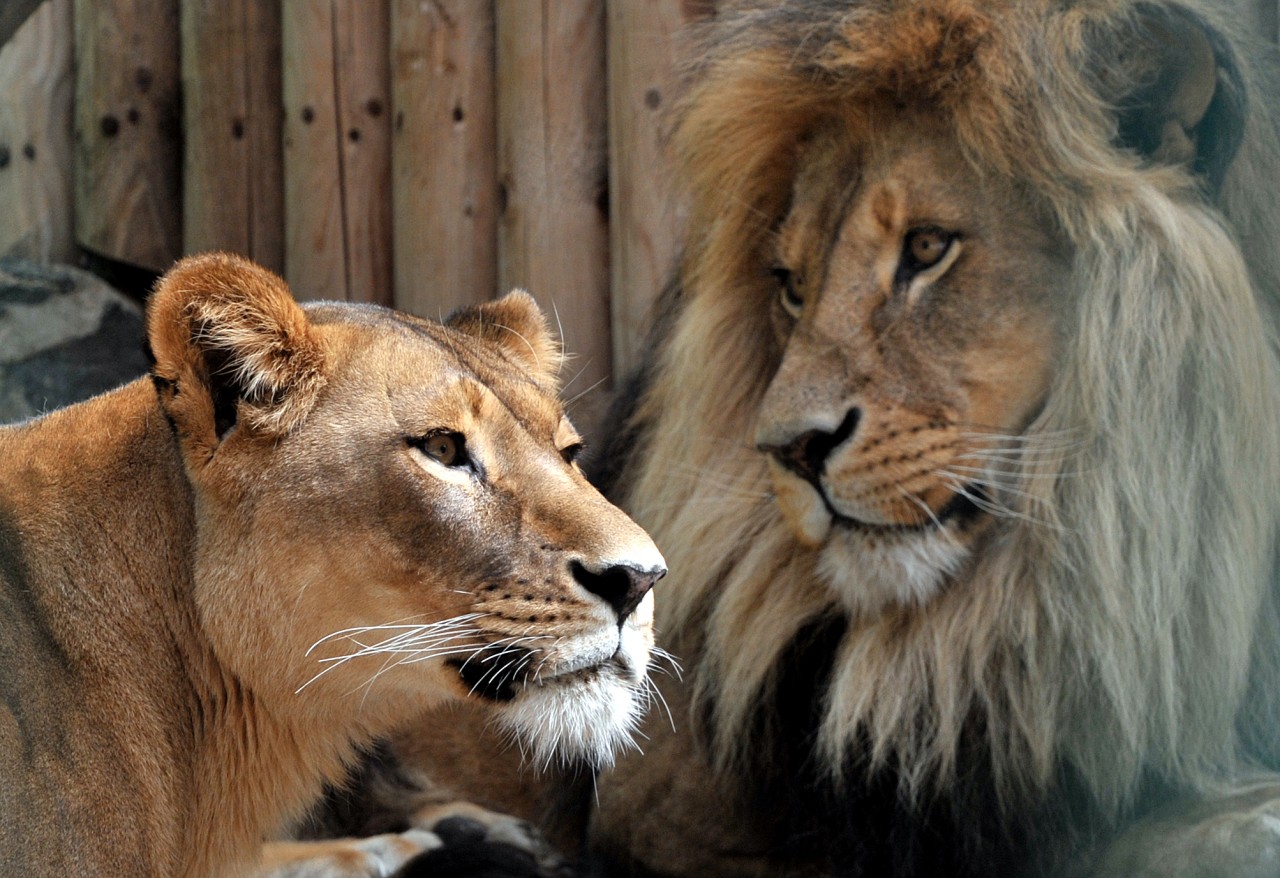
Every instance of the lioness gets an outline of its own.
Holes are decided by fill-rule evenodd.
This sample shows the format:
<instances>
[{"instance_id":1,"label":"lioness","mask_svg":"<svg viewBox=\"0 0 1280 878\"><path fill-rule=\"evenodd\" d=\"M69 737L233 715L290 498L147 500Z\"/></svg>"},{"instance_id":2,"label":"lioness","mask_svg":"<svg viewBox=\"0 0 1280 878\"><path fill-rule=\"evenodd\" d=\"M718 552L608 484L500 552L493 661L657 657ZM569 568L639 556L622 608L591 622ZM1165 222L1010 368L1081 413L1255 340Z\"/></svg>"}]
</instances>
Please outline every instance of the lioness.
<instances>
[{"instance_id":1,"label":"lioness","mask_svg":"<svg viewBox=\"0 0 1280 878\"><path fill-rule=\"evenodd\" d=\"M573 461L583 446L554 394L560 354L531 298L519 292L435 324L374 307L320 304L299 308L281 279L237 257L215 254L185 259L159 282L147 314L153 373L106 395L0 432L0 874L25 876L245 874L257 866L261 839L303 812L327 781L339 779L359 747L443 700L483 699L527 747L603 760L627 737L644 700L652 611L651 584L665 572L662 557L644 532L588 485Z\"/></svg>"}]
</instances>

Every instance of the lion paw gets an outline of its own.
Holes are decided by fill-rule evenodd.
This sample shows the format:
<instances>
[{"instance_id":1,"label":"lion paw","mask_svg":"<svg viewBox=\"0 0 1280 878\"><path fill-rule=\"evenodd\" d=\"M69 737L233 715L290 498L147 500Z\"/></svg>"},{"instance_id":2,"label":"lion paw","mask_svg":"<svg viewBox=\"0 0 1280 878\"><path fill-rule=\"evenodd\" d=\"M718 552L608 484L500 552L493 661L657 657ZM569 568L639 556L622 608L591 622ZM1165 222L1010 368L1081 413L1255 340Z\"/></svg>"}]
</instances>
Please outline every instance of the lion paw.
<instances>
[{"instance_id":1,"label":"lion paw","mask_svg":"<svg viewBox=\"0 0 1280 878\"><path fill-rule=\"evenodd\" d=\"M440 848L444 843L439 836L427 830L415 828L403 833L389 833L364 838L317 842L282 843L268 846L265 861L265 875L271 878L385 878L419 855Z\"/></svg>"},{"instance_id":2,"label":"lion paw","mask_svg":"<svg viewBox=\"0 0 1280 878\"><path fill-rule=\"evenodd\" d=\"M395 878L451 878L455 876L473 878L567 878L574 873L566 860L555 851L531 823L511 816L491 811L469 803L455 803L445 806L435 806L420 812L415 824L441 839L441 845L416 857L397 872Z\"/></svg>"}]
</instances>

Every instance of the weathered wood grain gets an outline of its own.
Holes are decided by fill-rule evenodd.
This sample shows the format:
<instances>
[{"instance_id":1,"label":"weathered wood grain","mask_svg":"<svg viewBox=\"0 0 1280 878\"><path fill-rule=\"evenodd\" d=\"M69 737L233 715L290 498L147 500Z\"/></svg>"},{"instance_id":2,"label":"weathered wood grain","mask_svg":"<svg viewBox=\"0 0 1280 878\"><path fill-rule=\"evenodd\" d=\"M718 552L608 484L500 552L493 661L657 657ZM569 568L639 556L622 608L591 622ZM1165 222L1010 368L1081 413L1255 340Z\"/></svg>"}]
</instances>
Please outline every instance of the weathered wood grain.
<instances>
[{"instance_id":1,"label":"weathered wood grain","mask_svg":"<svg viewBox=\"0 0 1280 878\"><path fill-rule=\"evenodd\" d=\"M496 292L496 199L494 95L494 37L492 4L481 0L394 0L392 11L393 192L395 300L397 307L429 317L445 315L456 307L489 299Z\"/></svg>"},{"instance_id":2,"label":"weathered wood grain","mask_svg":"<svg viewBox=\"0 0 1280 878\"><path fill-rule=\"evenodd\" d=\"M566 394L586 401L603 396L612 373L609 317L607 115L605 88L605 25L603 0L558 0L552 3L497 0L497 53L499 216L499 287L526 287L559 324L566 350L573 355L563 372Z\"/></svg>"},{"instance_id":3,"label":"weathered wood grain","mask_svg":"<svg viewBox=\"0 0 1280 878\"><path fill-rule=\"evenodd\" d=\"M283 269L283 185L281 133L281 25L279 4L270 0L181 0L182 66L185 141L184 248L187 252L220 249L241 253L274 270Z\"/></svg>"},{"instance_id":4,"label":"weathered wood grain","mask_svg":"<svg viewBox=\"0 0 1280 878\"><path fill-rule=\"evenodd\" d=\"M283 5L283 51L286 260L285 275L298 296L392 303L392 251L390 169L390 0L296 0Z\"/></svg>"},{"instance_id":5,"label":"weathered wood grain","mask_svg":"<svg viewBox=\"0 0 1280 878\"><path fill-rule=\"evenodd\" d=\"M179 0L75 0L75 131L75 227L77 243L100 255L161 272L182 253L181 130L179 95Z\"/></svg>"},{"instance_id":6,"label":"weathered wood grain","mask_svg":"<svg viewBox=\"0 0 1280 878\"><path fill-rule=\"evenodd\" d=\"M671 121L670 110L677 84L677 66L681 53L680 32L687 23L714 8L708 0L650 0L642 3L631 0L607 0L610 170L610 238L613 353L614 371L623 376L636 365L654 299L673 268L684 214L673 177L667 147Z\"/></svg>"},{"instance_id":7,"label":"weathered wood grain","mask_svg":"<svg viewBox=\"0 0 1280 878\"><path fill-rule=\"evenodd\" d=\"M0 206L0 255L17 255L46 262L72 260L75 252L73 237L72 109L73 88L72 55L72 0L50 0L34 12L0 50Z\"/></svg>"}]
</instances>

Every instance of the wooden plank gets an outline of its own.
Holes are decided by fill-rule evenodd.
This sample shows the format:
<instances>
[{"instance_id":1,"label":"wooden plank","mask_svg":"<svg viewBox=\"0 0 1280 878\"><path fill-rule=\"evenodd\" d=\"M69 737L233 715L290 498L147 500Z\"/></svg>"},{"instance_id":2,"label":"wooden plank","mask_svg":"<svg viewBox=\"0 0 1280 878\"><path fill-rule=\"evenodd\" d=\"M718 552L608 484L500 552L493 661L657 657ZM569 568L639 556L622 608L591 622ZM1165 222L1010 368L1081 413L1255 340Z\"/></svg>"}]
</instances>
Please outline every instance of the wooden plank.
<instances>
[{"instance_id":1,"label":"wooden plank","mask_svg":"<svg viewBox=\"0 0 1280 878\"><path fill-rule=\"evenodd\" d=\"M16 255L43 261L70 261L74 258L72 163L72 107L74 80L72 69L72 0L48 0L23 23L11 40L0 49L0 205L0 255Z\"/></svg>"},{"instance_id":2,"label":"wooden plank","mask_svg":"<svg viewBox=\"0 0 1280 878\"><path fill-rule=\"evenodd\" d=\"M75 0L75 127L75 226L77 243L100 255L161 272L182 253L181 148L179 89L179 27L178 0Z\"/></svg>"},{"instance_id":3,"label":"wooden plank","mask_svg":"<svg viewBox=\"0 0 1280 878\"><path fill-rule=\"evenodd\" d=\"M8 0L0 5L0 47L4 46L44 0Z\"/></svg>"},{"instance_id":4,"label":"wooden plank","mask_svg":"<svg viewBox=\"0 0 1280 878\"><path fill-rule=\"evenodd\" d=\"M459 306L489 299L496 291L496 205L493 8L490 0L394 0L392 12L392 100L394 111L392 149L395 299L398 308L431 317L441 316Z\"/></svg>"},{"instance_id":5,"label":"wooden plank","mask_svg":"<svg viewBox=\"0 0 1280 878\"><path fill-rule=\"evenodd\" d=\"M392 303L390 156L390 0L294 0L283 5L285 214L286 222L285 276L297 295L306 298L331 298Z\"/></svg>"},{"instance_id":6,"label":"wooden plank","mask_svg":"<svg viewBox=\"0 0 1280 878\"><path fill-rule=\"evenodd\" d=\"M614 371L621 377L636 366L653 302L673 268L683 216L666 149L671 123L670 109L677 81L677 65L681 49L680 30L691 20L711 11L712 3L686 0L653 0L643 3L626 0L607 0L610 170L610 243Z\"/></svg>"},{"instance_id":7,"label":"wooden plank","mask_svg":"<svg viewBox=\"0 0 1280 878\"><path fill-rule=\"evenodd\" d=\"M271 0L181 0L182 61L185 143L184 210L184 248L187 252L220 249L241 253L278 272L283 269L283 203L281 127L280 6Z\"/></svg>"},{"instance_id":8,"label":"wooden plank","mask_svg":"<svg viewBox=\"0 0 1280 878\"><path fill-rule=\"evenodd\" d=\"M564 371L565 391L571 397L599 387L585 399L603 398L612 369L609 330L607 112L605 96L604 0L557 0L553 3L534 3L527 0L498 0L496 9L497 53L499 216L499 288L525 287L557 318L566 350L575 356Z\"/></svg>"}]
</instances>

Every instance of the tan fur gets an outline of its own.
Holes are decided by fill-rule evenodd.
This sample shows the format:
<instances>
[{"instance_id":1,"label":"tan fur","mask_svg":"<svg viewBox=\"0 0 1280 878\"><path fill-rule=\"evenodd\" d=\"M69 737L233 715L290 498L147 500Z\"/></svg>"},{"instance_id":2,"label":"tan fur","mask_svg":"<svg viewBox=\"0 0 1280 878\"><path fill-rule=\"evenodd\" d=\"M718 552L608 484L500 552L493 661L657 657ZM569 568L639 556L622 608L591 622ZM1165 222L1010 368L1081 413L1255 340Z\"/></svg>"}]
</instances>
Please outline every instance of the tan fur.
<instances>
[{"instance_id":1,"label":"tan fur","mask_svg":"<svg viewBox=\"0 0 1280 878\"><path fill-rule=\"evenodd\" d=\"M326 782L339 782L360 746L439 705L492 693L488 716L536 751L607 760L643 704L652 601L644 592L661 569L661 557L643 532L595 492L565 456L578 440L554 393L559 352L531 298L521 293L461 314L450 327L367 307L295 304L281 279L239 258L216 254L184 260L161 280L148 309L154 375L77 406L0 432L0 872L16 875L239 875L253 870L262 840L297 819ZM420 440L443 429L467 449L466 466L432 460ZM601 583L631 581L635 612ZM465 673L469 661L489 675Z\"/></svg>"},{"instance_id":2,"label":"tan fur","mask_svg":"<svg viewBox=\"0 0 1280 878\"><path fill-rule=\"evenodd\" d=\"M818 752L834 776L867 747L865 769L896 765L906 802L948 791L966 769L961 740L977 716L996 791L1008 809L1040 800L1063 765L1078 776L1093 806L1113 818L1128 813L1145 772L1188 796L1209 796L1249 775L1255 754L1274 758L1278 643L1272 614L1280 477L1280 377L1273 337L1278 280L1274 91L1258 91L1249 44L1206 4L1181 4L1164 18L1122 0L732 5L709 27L675 137L692 203L675 320L652 361L653 379L630 424L642 437L623 474L622 503L661 543L674 569L659 615L659 632L689 670L684 687L666 686L680 733L651 718L648 760L629 759L601 780L597 843L666 873L770 873L746 797L772 743L752 725L761 704L770 704L783 650L815 619L848 616L821 709ZM1192 165L1217 132L1202 122L1210 101L1235 87L1204 42L1188 42L1202 16L1235 48L1250 100L1243 142L1220 191ZM895 283L909 231L936 227L960 233L954 261L919 283ZM854 408L858 425L825 461L822 498L778 452L808 430L831 435ZM1148 149L1118 149L1116 108L1137 93L1162 106ZM977 482L982 515L949 520L946 509ZM789 269L796 293L789 302L769 271ZM725 796L744 812L726 828ZM870 527L833 524L832 510ZM697 743L704 716L712 735Z\"/></svg>"}]
</instances>

